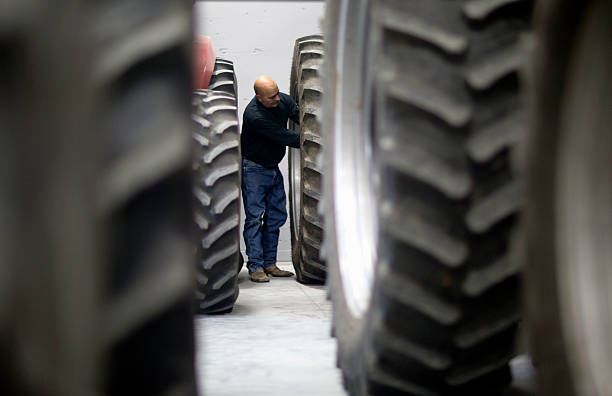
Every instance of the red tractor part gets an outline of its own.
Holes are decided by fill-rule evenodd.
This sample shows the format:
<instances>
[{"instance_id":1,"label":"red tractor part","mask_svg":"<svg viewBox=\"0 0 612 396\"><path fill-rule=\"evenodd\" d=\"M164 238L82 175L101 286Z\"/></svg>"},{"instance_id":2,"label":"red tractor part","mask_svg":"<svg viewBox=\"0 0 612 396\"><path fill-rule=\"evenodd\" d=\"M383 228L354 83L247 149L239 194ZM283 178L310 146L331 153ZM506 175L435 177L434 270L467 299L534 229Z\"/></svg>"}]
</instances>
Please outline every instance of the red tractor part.
<instances>
[{"instance_id":1,"label":"red tractor part","mask_svg":"<svg viewBox=\"0 0 612 396\"><path fill-rule=\"evenodd\" d=\"M194 89L204 89L208 88L215 65L215 53L209 36L197 35L194 39L193 51L194 51L193 69L194 83Z\"/></svg>"}]
</instances>

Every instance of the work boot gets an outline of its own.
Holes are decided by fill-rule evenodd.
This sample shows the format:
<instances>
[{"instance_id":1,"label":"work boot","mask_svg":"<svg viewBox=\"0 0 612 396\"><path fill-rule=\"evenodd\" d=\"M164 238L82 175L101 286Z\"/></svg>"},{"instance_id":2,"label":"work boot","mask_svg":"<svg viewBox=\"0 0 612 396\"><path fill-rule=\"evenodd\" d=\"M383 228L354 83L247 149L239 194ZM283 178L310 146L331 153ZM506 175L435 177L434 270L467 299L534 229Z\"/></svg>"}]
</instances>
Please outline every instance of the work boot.
<instances>
[{"instance_id":1,"label":"work boot","mask_svg":"<svg viewBox=\"0 0 612 396\"><path fill-rule=\"evenodd\" d=\"M262 283L265 282L269 282L269 278L264 271L265 270L259 269L250 274L250 280L254 282Z\"/></svg>"},{"instance_id":2,"label":"work boot","mask_svg":"<svg viewBox=\"0 0 612 396\"><path fill-rule=\"evenodd\" d=\"M290 277L294 275L292 272L288 271L282 270L275 265L273 265L268 267L264 268L265 273L271 275L275 277Z\"/></svg>"}]
</instances>

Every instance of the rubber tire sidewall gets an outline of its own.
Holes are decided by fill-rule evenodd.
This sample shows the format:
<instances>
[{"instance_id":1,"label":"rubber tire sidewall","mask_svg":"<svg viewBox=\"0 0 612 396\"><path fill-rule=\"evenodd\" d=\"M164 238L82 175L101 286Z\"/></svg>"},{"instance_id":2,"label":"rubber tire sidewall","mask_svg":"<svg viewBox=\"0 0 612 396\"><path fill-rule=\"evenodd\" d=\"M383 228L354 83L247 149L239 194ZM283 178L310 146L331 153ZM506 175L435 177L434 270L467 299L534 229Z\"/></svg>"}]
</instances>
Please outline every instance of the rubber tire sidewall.
<instances>
[{"instance_id":1,"label":"rubber tire sidewall","mask_svg":"<svg viewBox=\"0 0 612 396\"><path fill-rule=\"evenodd\" d=\"M539 387L542 394L577 395L583 393L577 389L579 380L572 368L574 360L569 348L567 334L563 327L563 311L568 309L559 297L562 292L560 284L562 275L558 272L559 250L556 246L560 232L555 211L557 204L557 169L560 165L559 153L563 127L562 121L566 110L564 104L568 103L566 92L569 88L570 66L578 51L580 29L587 4L570 4L560 1L553 1L539 7L537 15L538 41L539 47L535 50L533 104L533 123L527 137L526 151L528 182L528 204L525 222L527 243L527 308L533 354L539 370Z\"/></svg>"},{"instance_id":2,"label":"rubber tire sidewall","mask_svg":"<svg viewBox=\"0 0 612 396\"><path fill-rule=\"evenodd\" d=\"M344 385L351 395L358 395L365 394L367 377L364 357L366 349L369 348L372 301L363 316L358 318L352 314L345 297L344 286L340 270L338 253L334 238L341 230L337 228L333 187L336 182L334 173L331 168L333 161L332 157L335 147L334 134L330 132L335 125L336 113L336 90L327 90L323 96L323 110L322 129L329 132L324 134L324 169L328 169L323 180L323 187L326 235L325 240L325 250L328 267L328 288L334 308L333 323L333 333L338 343L338 366L342 369ZM323 87L335 87L337 83L337 75L335 71L335 63L339 55L337 46L339 35L337 22L340 17L340 1L327 2L325 19L326 23L325 36L326 43L323 70Z\"/></svg>"}]
</instances>

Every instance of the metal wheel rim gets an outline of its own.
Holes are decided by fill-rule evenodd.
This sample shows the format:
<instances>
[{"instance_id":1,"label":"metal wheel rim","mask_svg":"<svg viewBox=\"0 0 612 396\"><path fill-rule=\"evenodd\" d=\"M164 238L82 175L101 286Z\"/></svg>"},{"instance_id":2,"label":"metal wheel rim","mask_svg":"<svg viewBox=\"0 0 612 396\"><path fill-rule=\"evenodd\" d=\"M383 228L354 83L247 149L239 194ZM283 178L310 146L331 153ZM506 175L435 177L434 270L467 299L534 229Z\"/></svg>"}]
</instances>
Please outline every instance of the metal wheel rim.
<instances>
[{"instance_id":1,"label":"metal wheel rim","mask_svg":"<svg viewBox=\"0 0 612 396\"><path fill-rule=\"evenodd\" d=\"M612 364L612 344L609 340L609 335L612 331L612 136L609 121L601 127L604 118L593 120L592 114L578 114L571 109L577 100L584 104L591 97L591 104L601 112L610 99L592 98L599 91L604 92L612 87L609 76L604 88L596 88L600 81L594 82L572 92L575 96L566 108L571 114L562 120L563 132L560 139L556 193L558 198L555 209L558 222L556 240L559 276L563 326L566 330L570 363L576 376L577 390L582 394L604 395L609 393L608 377ZM591 51L597 46L590 46L577 52L573 77L587 81L591 75L601 76L612 67L612 57L597 55ZM592 6L589 14L587 30L597 27L606 13ZM594 59L598 60L600 73L586 73L585 64L592 63ZM587 32L582 43L593 43Z\"/></svg>"},{"instance_id":2,"label":"metal wheel rim","mask_svg":"<svg viewBox=\"0 0 612 396\"><path fill-rule=\"evenodd\" d=\"M343 0L341 4L337 62L334 66L341 77L337 80L336 93L333 157L332 167L334 180L333 193L336 248L345 301L352 315L357 318L362 317L367 310L372 293L375 265L377 258L377 224L373 183L373 174L372 143L370 127L370 92L371 85L368 73L363 69L366 65L367 32L368 0L357 1Z\"/></svg>"}]
</instances>

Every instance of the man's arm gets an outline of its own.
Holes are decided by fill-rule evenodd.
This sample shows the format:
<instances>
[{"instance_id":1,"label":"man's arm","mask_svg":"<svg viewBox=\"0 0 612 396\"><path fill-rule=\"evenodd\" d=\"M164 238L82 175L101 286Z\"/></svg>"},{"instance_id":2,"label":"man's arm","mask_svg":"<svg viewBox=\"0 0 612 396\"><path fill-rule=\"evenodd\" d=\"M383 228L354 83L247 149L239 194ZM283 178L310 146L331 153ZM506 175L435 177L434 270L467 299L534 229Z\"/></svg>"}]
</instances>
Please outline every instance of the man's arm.
<instances>
[{"instance_id":1,"label":"man's arm","mask_svg":"<svg viewBox=\"0 0 612 396\"><path fill-rule=\"evenodd\" d=\"M254 131L262 135L276 143L296 148L300 148L300 137L299 133L289 129L281 127L277 124L259 116L255 116L250 121L254 127Z\"/></svg>"},{"instance_id":2,"label":"man's arm","mask_svg":"<svg viewBox=\"0 0 612 396\"><path fill-rule=\"evenodd\" d=\"M299 125L300 121L299 116L299 109L295 101L292 97L290 103L290 105L289 118L297 124Z\"/></svg>"}]
</instances>

